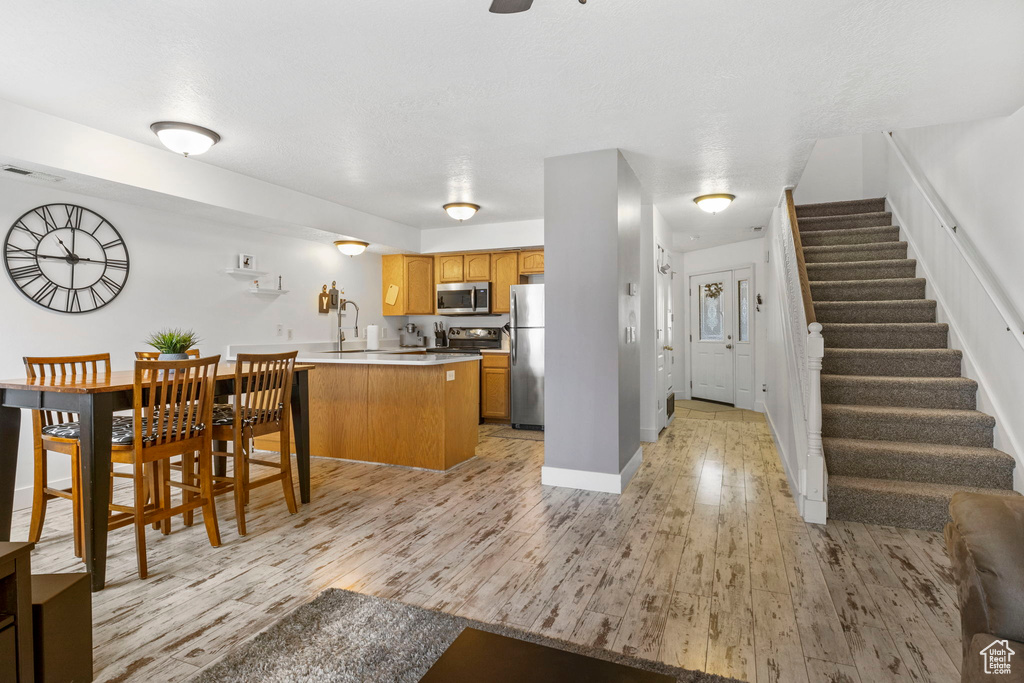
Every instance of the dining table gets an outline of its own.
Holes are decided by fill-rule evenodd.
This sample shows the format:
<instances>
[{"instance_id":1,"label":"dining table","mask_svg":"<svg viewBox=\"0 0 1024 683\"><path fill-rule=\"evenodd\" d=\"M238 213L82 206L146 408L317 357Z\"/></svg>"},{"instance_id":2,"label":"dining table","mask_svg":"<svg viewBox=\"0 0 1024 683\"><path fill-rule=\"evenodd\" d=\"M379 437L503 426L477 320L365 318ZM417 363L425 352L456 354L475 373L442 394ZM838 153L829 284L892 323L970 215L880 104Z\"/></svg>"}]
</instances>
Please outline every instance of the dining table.
<instances>
[{"instance_id":1,"label":"dining table","mask_svg":"<svg viewBox=\"0 0 1024 683\"><path fill-rule=\"evenodd\" d=\"M0 541L9 541L12 523L22 410L46 410L76 413L80 424L81 505L84 536L84 561L91 576L92 591L102 590L106 579L107 524L110 496L112 422L115 412L133 409L134 370L94 374L0 380ZM294 369L290 400L301 502L310 503L309 402L308 374L315 366L297 364ZM235 394L235 364L228 363L217 366L215 395L219 403ZM226 467L226 456L217 456L214 469L223 472ZM217 441L214 450L226 451L226 444Z\"/></svg>"}]
</instances>

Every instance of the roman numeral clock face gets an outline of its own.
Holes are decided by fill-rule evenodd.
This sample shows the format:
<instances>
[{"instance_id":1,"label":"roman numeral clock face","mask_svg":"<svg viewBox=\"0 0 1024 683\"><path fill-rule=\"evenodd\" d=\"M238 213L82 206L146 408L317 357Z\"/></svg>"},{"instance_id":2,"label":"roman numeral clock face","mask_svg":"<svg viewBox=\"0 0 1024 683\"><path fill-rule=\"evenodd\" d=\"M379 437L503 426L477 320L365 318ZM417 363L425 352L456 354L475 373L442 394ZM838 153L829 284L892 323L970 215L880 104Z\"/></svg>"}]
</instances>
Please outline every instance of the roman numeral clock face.
<instances>
[{"instance_id":1,"label":"roman numeral clock face","mask_svg":"<svg viewBox=\"0 0 1024 683\"><path fill-rule=\"evenodd\" d=\"M3 250L6 269L13 282L24 295L36 303L51 310L67 313L87 313L110 303L122 290L127 280L129 269L129 255L121 235L105 218L85 208L68 204L51 204L36 208L22 215L12 226L6 237Z\"/></svg>"}]
</instances>

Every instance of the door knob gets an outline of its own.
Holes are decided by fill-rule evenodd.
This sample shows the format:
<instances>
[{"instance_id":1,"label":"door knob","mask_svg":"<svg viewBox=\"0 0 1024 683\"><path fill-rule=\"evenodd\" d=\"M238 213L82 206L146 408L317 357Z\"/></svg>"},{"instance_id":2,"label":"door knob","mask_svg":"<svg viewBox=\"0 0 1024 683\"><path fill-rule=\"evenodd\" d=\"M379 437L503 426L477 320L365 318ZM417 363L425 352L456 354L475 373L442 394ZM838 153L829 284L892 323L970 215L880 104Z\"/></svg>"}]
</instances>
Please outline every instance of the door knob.
<instances>
[{"instance_id":1,"label":"door knob","mask_svg":"<svg viewBox=\"0 0 1024 683\"><path fill-rule=\"evenodd\" d=\"M733 345L731 344L726 344L725 347L727 349L732 349L733 347Z\"/></svg>"},{"instance_id":2,"label":"door knob","mask_svg":"<svg viewBox=\"0 0 1024 683\"><path fill-rule=\"evenodd\" d=\"M663 350L667 350L670 351L674 350L672 346L663 346Z\"/></svg>"}]
</instances>

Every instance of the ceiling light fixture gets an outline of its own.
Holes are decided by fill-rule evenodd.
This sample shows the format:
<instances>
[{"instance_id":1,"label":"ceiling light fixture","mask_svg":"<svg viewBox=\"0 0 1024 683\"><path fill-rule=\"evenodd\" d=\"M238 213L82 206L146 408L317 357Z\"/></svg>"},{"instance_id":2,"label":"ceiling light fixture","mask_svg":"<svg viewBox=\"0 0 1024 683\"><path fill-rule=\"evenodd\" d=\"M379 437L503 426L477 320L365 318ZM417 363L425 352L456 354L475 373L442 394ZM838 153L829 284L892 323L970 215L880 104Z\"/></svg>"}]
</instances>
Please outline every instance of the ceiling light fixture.
<instances>
[{"instance_id":1,"label":"ceiling light fixture","mask_svg":"<svg viewBox=\"0 0 1024 683\"><path fill-rule=\"evenodd\" d=\"M369 245L369 243L357 240L342 240L338 241L335 241L334 244L342 254L353 256L359 255L363 253Z\"/></svg>"},{"instance_id":2,"label":"ceiling light fixture","mask_svg":"<svg viewBox=\"0 0 1024 683\"><path fill-rule=\"evenodd\" d=\"M165 146L172 151L186 156L203 154L221 139L218 133L200 126L180 122L162 121L151 124L151 129Z\"/></svg>"},{"instance_id":3,"label":"ceiling light fixture","mask_svg":"<svg viewBox=\"0 0 1024 683\"><path fill-rule=\"evenodd\" d=\"M735 196L730 194L709 194L697 197L693 200L703 211L714 214L724 210L728 207L735 198Z\"/></svg>"},{"instance_id":4,"label":"ceiling light fixture","mask_svg":"<svg viewBox=\"0 0 1024 683\"><path fill-rule=\"evenodd\" d=\"M450 217L461 222L468 219L472 218L480 208L480 206L472 203L449 203L442 206Z\"/></svg>"}]
</instances>

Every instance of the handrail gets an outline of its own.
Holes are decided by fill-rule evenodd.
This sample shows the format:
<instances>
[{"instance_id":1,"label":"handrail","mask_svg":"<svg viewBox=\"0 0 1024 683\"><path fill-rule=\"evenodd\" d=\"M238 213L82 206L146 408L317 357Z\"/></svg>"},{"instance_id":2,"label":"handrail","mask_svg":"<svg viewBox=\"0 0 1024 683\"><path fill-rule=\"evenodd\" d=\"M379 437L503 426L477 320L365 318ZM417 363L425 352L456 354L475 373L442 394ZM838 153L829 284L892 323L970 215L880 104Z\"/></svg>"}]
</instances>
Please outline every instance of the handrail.
<instances>
[{"instance_id":1,"label":"handrail","mask_svg":"<svg viewBox=\"0 0 1024 683\"><path fill-rule=\"evenodd\" d=\"M974 254L974 250L964 243L965 237L958 229L957 223L948 208L943 204L944 212L937 207L935 201L942 203L940 198L925 178L920 177L897 143L890 130L885 136L894 153L936 217L940 225L946 230L961 256L967 264L996 308L1006 325L1006 331L1011 332L1019 345L1024 349L1024 318L1009 300L1001 287L991 277L989 268L981 261L981 257Z\"/></svg>"},{"instance_id":2,"label":"handrail","mask_svg":"<svg viewBox=\"0 0 1024 683\"><path fill-rule=\"evenodd\" d=\"M791 189L786 188L785 193L787 206L796 254L799 279L805 315L807 324L815 323L816 319L813 304L802 246L795 206Z\"/></svg>"}]
</instances>

